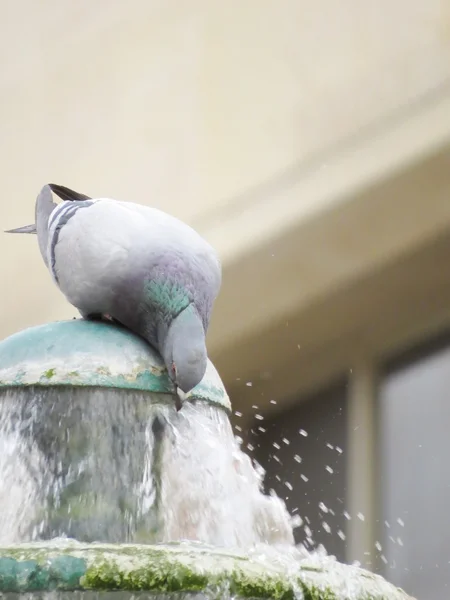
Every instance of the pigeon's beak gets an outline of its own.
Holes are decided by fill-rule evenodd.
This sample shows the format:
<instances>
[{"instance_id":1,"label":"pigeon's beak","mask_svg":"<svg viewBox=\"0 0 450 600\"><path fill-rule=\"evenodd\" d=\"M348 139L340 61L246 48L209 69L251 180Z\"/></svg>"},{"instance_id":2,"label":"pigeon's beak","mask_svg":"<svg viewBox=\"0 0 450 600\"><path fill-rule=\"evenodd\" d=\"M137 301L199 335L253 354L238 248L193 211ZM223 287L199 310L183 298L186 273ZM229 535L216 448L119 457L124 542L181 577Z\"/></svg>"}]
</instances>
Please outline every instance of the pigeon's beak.
<instances>
[{"instance_id":1,"label":"pigeon's beak","mask_svg":"<svg viewBox=\"0 0 450 600\"><path fill-rule=\"evenodd\" d=\"M29 225L10 230L4 231L7 233L20 233L35 234L37 233L35 224L31 224L33 225Z\"/></svg>"}]
</instances>

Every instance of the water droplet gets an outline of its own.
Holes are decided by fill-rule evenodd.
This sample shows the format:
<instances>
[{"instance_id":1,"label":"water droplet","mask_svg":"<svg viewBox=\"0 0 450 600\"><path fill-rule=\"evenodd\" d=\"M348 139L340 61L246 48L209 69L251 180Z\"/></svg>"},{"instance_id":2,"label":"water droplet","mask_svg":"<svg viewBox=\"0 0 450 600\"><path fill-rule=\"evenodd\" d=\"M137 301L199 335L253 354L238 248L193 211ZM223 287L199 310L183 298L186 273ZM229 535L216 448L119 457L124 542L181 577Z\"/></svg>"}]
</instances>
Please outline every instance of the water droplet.
<instances>
[{"instance_id":1,"label":"water droplet","mask_svg":"<svg viewBox=\"0 0 450 600\"><path fill-rule=\"evenodd\" d=\"M335 449L338 453L342 454L343 451L340 447L336 446Z\"/></svg>"},{"instance_id":2,"label":"water droplet","mask_svg":"<svg viewBox=\"0 0 450 600\"><path fill-rule=\"evenodd\" d=\"M271 404L277 404L277 401L272 399L270 401Z\"/></svg>"},{"instance_id":3,"label":"water droplet","mask_svg":"<svg viewBox=\"0 0 450 600\"><path fill-rule=\"evenodd\" d=\"M282 441L285 445L290 445L290 441L286 438L283 438Z\"/></svg>"},{"instance_id":4,"label":"water droplet","mask_svg":"<svg viewBox=\"0 0 450 600\"><path fill-rule=\"evenodd\" d=\"M333 474L334 472L334 470L328 465L326 465L325 468L330 474Z\"/></svg>"},{"instance_id":5,"label":"water droplet","mask_svg":"<svg viewBox=\"0 0 450 600\"><path fill-rule=\"evenodd\" d=\"M264 420L264 417L263 416L259 414L255 414L255 418L259 420Z\"/></svg>"},{"instance_id":6,"label":"water droplet","mask_svg":"<svg viewBox=\"0 0 450 600\"><path fill-rule=\"evenodd\" d=\"M296 462L301 463L302 461L301 457L297 454L295 454L294 457L293 457Z\"/></svg>"},{"instance_id":7,"label":"water droplet","mask_svg":"<svg viewBox=\"0 0 450 600\"><path fill-rule=\"evenodd\" d=\"M328 443L327 442L326 447L332 450L334 449L334 446L332 444Z\"/></svg>"},{"instance_id":8,"label":"water droplet","mask_svg":"<svg viewBox=\"0 0 450 600\"><path fill-rule=\"evenodd\" d=\"M357 515L357 518L361 520L361 521L365 521L365 517L360 511Z\"/></svg>"},{"instance_id":9,"label":"water droplet","mask_svg":"<svg viewBox=\"0 0 450 600\"><path fill-rule=\"evenodd\" d=\"M252 387L252 382L246 382L246 386L251 387Z\"/></svg>"},{"instance_id":10,"label":"water droplet","mask_svg":"<svg viewBox=\"0 0 450 600\"><path fill-rule=\"evenodd\" d=\"M397 522L401 527L405 527L403 526L405 525L403 520L400 517L399 519L398 517Z\"/></svg>"},{"instance_id":11,"label":"water droplet","mask_svg":"<svg viewBox=\"0 0 450 600\"><path fill-rule=\"evenodd\" d=\"M328 513L328 509L324 503L323 502L319 502L318 506L321 511L325 513Z\"/></svg>"},{"instance_id":12,"label":"water droplet","mask_svg":"<svg viewBox=\"0 0 450 600\"><path fill-rule=\"evenodd\" d=\"M300 477L301 477L303 481L307 482L309 481L308 477L303 474L301 474Z\"/></svg>"},{"instance_id":13,"label":"water droplet","mask_svg":"<svg viewBox=\"0 0 450 600\"><path fill-rule=\"evenodd\" d=\"M345 512L344 510L343 515L347 520L351 520L351 518L350 514L346 511Z\"/></svg>"},{"instance_id":14,"label":"water droplet","mask_svg":"<svg viewBox=\"0 0 450 600\"><path fill-rule=\"evenodd\" d=\"M235 410L234 415L238 417L242 417L242 413L238 411L236 411Z\"/></svg>"},{"instance_id":15,"label":"water droplet","mask_svg":"<svg viewBox=\"0 0 450 600\"><path fill-rule=\"evenodd\" d=\"M308 435L308 434L305 430L301 429L299 430L299 434L305 437L309 436Z\"/></svg>"},{"instance_id":16,"label":"water droplet","mask_svg":"<svg viewBox=\"0 0 450 600\"><path fill-rule=\"evenodd\" d=\"M329 524L325 522L322 523L322 527L327 533L331 533L331 528Z\"/></svg>"},{"instance_id":17,"label":"water droplet","mask_svg":"<svg viewBox=\"0 0 450 600\"><path fill-rule=\"evenodd\" d=\"M279 450L281 447L278 443L274 442L272 443L273 447Z\"/></svg>"},{"instance_id":18,"label":"water droplet","mask_svg":"<svg viewBox=\"0 0 450 600\"><path fill-rule=\"evenodd\" d=\"M343 540L347 539L346 538L346 536L342 530L338 530L337 533L338 537Z\"/></svg>"},{"instance_id":19,"label":"water droplet","mask_svg":"<svg viewBox=\"0 0 450 600\"><path fill-rule=\"evenodd\" d=\"M285 484L285 485L291 492L293 489L293 487L291 483L286 481Z\"/></svg>"},{"instance_id":20,"label":"water droplet","mask_svg":"<svg viewBox=\"0 0 450 600\"><path fill-rule=\"evenodd\" d=\"M300 515L293 515L291 519L291 525L293 529L300 527L303 525L303 521ZM299 509L295 509L293 510L297 510Z\"/></svg>"},{"instance_id":21,"label":"water droplet","mask_svg":"<svg viewBox=\"0 0 450 600\"><path fill-rule=\"evenodd\" d=\"M376 541L375 544L376 549L381 552L382 550L382 546L380 542Z\"/></svg>"}]
</instances>

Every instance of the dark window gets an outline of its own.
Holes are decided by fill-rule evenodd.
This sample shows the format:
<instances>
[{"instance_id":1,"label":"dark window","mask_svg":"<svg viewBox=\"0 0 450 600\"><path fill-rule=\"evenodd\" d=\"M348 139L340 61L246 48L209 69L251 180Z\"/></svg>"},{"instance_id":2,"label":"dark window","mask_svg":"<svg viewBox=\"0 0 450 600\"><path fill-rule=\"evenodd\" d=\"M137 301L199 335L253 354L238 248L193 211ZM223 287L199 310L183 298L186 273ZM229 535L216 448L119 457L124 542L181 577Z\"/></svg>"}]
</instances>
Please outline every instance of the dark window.
<instances>
[{"instance_id":1,"label":"dark window","mask_svg":"<svg viewBox=\"0 0 450 600\"><path fill-rule=\"evenodd\" d=\"M390 367L382 379L379 396L379 432L381 532L382 554L387 564L381 563L383 575L415 596L429 600L439 600L450 597L450 413L450 342L445 341L409 354Z\"/></svg>"},{"instance_id":2,"label":"dark window","mask_svg":"<svg viewBox=\"0 0 450 600\"><path fill-rule=\"evenodd\" d=\"M255 447L254 456L266 470L265 491L273 490L284 499L291 514L298 514L304 521L303 525L296 529L296 543L303 542L309 549L323 543L328 552L341 560L345 560L345 538L346 520L345 516L346 458L347 435L346 430L346 403L347 387L345 383L341 383L321 393L297 403L295 407L272 418L254 422L252 443ZM260 426L267 431L260 431Z\"/></svg>"}]
</instances>

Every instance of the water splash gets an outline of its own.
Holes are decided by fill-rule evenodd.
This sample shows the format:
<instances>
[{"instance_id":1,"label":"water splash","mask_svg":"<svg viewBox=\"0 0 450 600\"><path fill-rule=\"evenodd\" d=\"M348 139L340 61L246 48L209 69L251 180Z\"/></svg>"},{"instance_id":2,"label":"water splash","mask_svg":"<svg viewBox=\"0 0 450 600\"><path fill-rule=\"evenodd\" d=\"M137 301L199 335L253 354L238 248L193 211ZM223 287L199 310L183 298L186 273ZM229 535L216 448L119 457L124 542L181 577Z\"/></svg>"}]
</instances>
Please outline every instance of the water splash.
<instances>
[{"instance_id":1,"label":"water splash","mask_svg":"<svg viewBox=\"0 0 450 600\"><path fill-rule=\"evenodd\" d=\"M261 490L264 473L261 467L252 465L250 458L241 451L234 436L227 416L223 411L203 403L192 404L186 403L179 413L168 411L161 486L161 500L164 518L163 541L187 539L219 546L238 547L249 547L257 543L284 544L292 545L294 541L290 517L283 502L276 495L264 496Z\"/></svg>"},{"instance_id":2,"label":"water splash","mask_svg":"<svg viewBox=\"0 0 450 600\"><path fill-rule=\"evenodd\" d=\"M262 491L263 470L242 452L224 410L202 402L185 404L180 412L176 412L172 401L162 405L161 398L133 391L78 388L60 390L32 388L4 391L0 405L0 546L27 542L20 551L21 560L27 557L24 548L70 548L70 554L83 556L92 550L115 554L124 551L126 555L114 563L116 568L129 568L130 557L125 542L158 543L151 548L164 548L168 552L183 552L201 572L211 567L212 555L218 555L220 569L232 568L236 561L245 561L247 568L289 583L293 599L303 600L305 590L332 591L337 600L355 600L366 597L406 600L406 596L379 577L353 566L341 565L322 548L309 552L302 546L294 546L293 530L294 520L289 515L283 501L274 494L264 495ZM214 587L203 590L201 598L236 598L232 588L218 590ZM221 578L222 585L227 585L228 578ZM137 561L137 572L144 567ZM105 542L122 542L112 546Z\"/></svg>"},{"instance_id":3,"label":"water splash","mask_svg":"<svg viewBox=\"0 0 450 600\"><path fill-rule=\"evenodd\" d=\"M0 498L0 543L5 544L65 536L87 542L165 542L184 539L225 547L248 547L260 543L293 545L294 541L290 517L282 500L273 495L265 496L262 492L263 471L242 452L235 438L227 416L222 409L200 402L196 404L186 403L180 412L174 411L173 402L162 404L160 398L134 391L92 389L88 388L42 389L36 387L11 389L2 394L0 417Z\"/></svg>"}]
</instances>

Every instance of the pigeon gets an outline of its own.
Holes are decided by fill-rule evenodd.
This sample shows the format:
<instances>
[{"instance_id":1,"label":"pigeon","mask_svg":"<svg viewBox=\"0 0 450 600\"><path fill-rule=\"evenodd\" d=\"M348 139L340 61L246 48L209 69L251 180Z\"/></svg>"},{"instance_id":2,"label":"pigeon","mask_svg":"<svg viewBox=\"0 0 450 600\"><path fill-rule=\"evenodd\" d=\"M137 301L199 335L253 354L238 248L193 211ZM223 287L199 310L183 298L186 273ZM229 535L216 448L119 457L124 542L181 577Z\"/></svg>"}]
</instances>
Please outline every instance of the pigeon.
<instances>
[{"instance_id":1,"label":"pigeon","mask_svg":"<svg viewBox=\"0 0 450 600\"><path fill-rule=\"evenodd\" d=\"M141 336L162 355L169 376L177 388L186 394L202 380L207 364L206 336L213 306L221 285L221 264L215 250L190 226L163 211L138 204L105 198L94 199L63 186L49 183L43 187L36 200L35 223L6 232L36 234L41 254L53 280L68 300L85 319L109 318ZM53 200L52 192L62 200L58 205Z\"/></svg>"}]
</instances>

